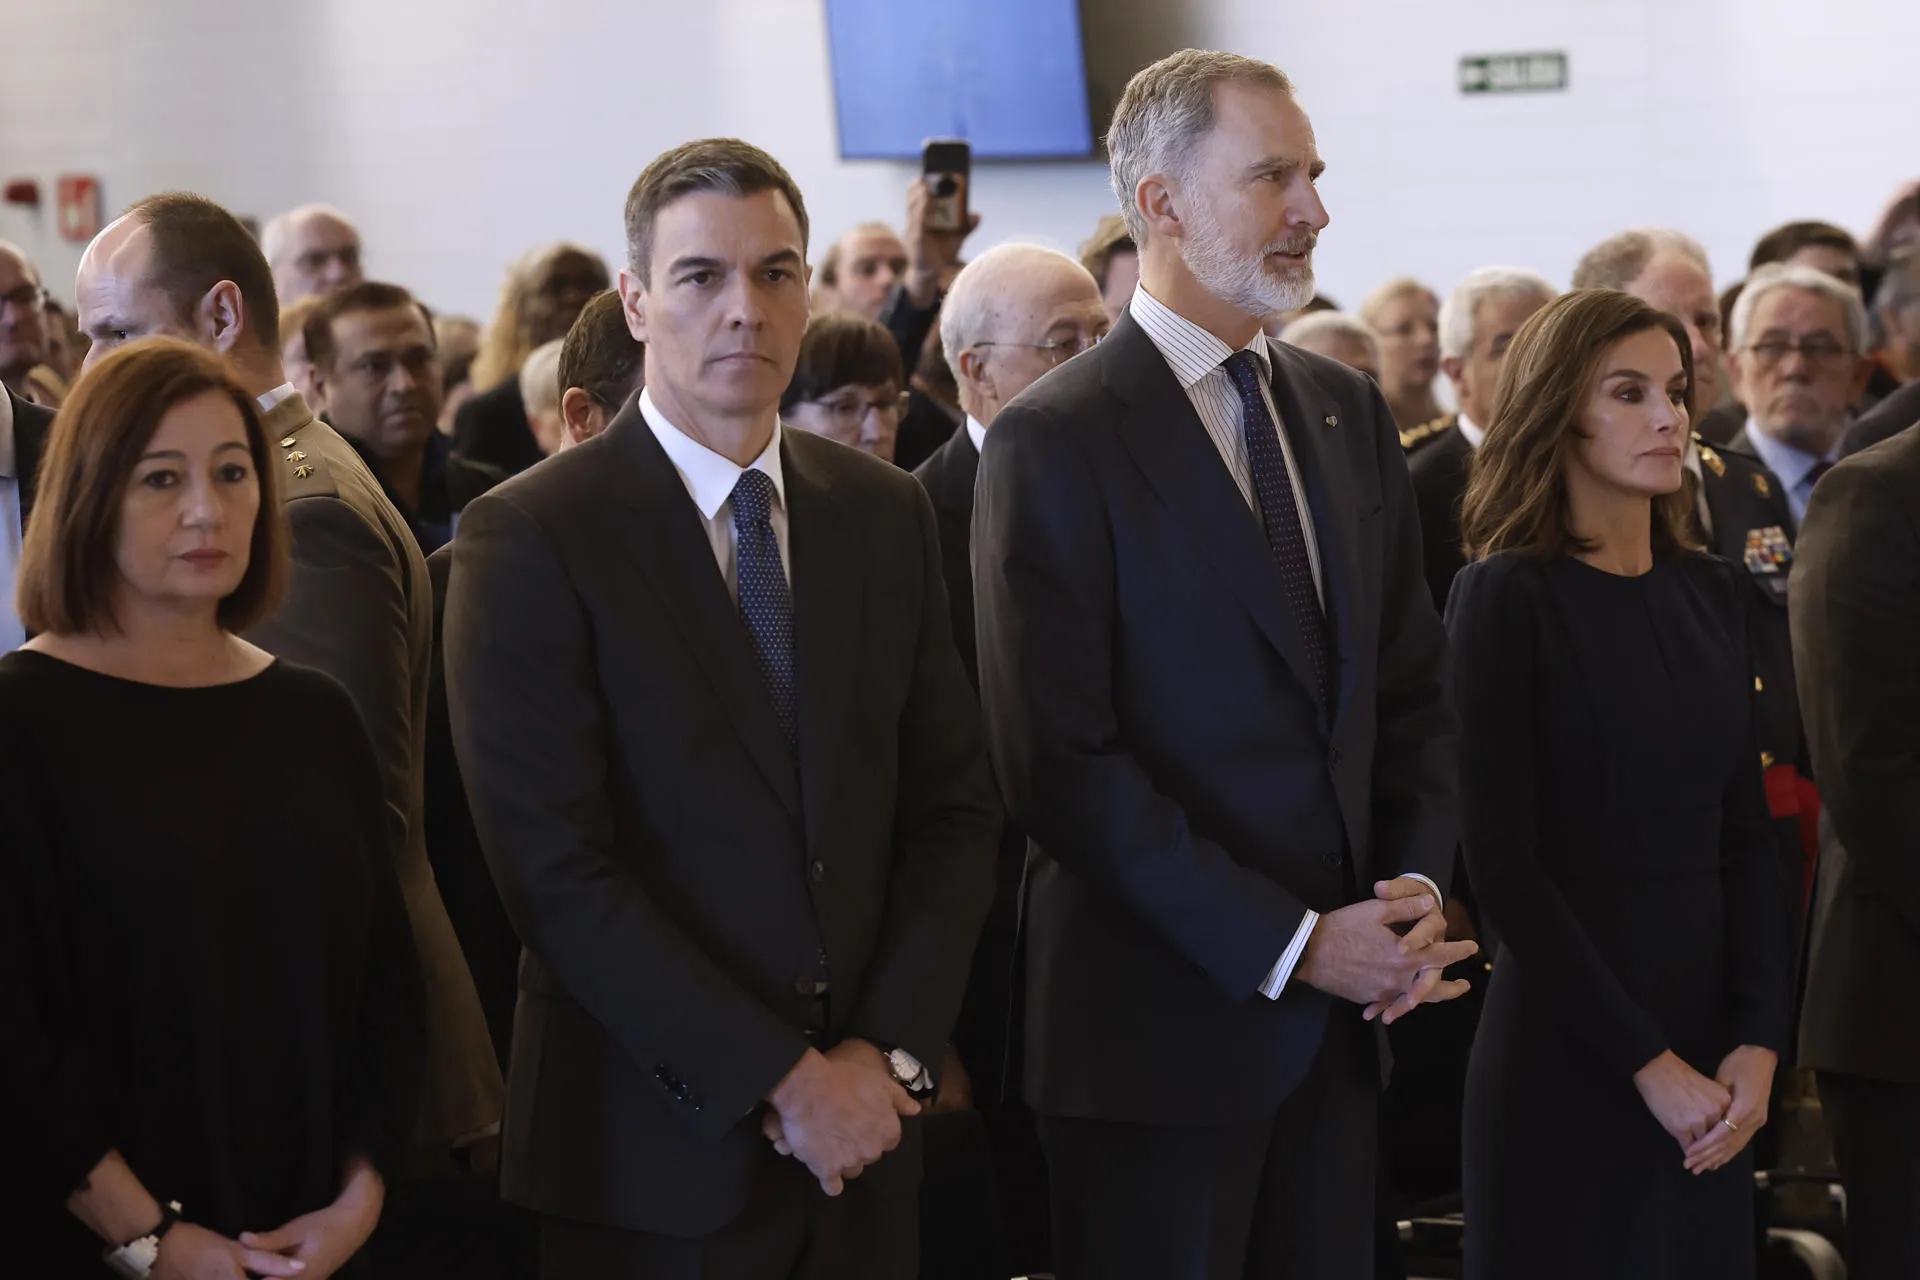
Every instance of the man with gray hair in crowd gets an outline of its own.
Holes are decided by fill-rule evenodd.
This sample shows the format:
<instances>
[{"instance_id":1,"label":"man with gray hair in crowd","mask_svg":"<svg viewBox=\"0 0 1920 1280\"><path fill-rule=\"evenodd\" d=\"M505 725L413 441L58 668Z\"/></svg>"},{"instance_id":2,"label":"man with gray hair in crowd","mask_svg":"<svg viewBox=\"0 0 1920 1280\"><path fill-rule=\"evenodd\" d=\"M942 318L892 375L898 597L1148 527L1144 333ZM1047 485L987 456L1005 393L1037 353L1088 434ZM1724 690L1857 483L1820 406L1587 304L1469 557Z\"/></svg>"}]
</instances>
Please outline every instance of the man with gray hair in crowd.
<instances>
[{"instance_id":1,"label":"man with gray hair in crowd","mask_svg":"<svg viewBox=\"0 0 1920 1280\"><path fill-rule=\"evenodd\" d=\"M1749 420L1727 448L1757 457L1782 483L1794 524L1803 519L1813 487L1838 458L1841 437L1872 370L1866 357L1868 322L1866 311L1857 289L1814 268L1777 262L1760 267L1751 275L1733 309L1731 367L1740 399L1748 408Z\"/></svg>"},{"instance_id":2,"label":"man with gray hair in crowd","mask_svg":"<svg viewBox=\"0 0 1920 1280\"><path fill-rule=\"evenodd\" d=\"M307 296L328 294L364 280L361 236L355 224L338 210L323 204L306 204L270 218L260 232L261 248L271 267L278 299L283 307Z\"/></svg>"},{"instance_id":3,"label":"man with gray hair in crowd","mask_svg":"<svg viewBox=\"0 0 1920 1280\"><path fill-rule=\"evenodd\" d=\"M1380 358L1378 334L1364 320L1338 311L1312 311L1286 323L1277 334L1279 340L1290 345L1337 361L1378 381Z\"/></svg>"},{"instance_id":4,"label":"man with gray hair in crowd","mask_svg":"<svg viewBox=\"0 0 1920 1280\"><path fill-rule=\"evenodd\" d=\"M1464 566L1459 516L1469 463L1492 420L1496 392L1506 351L1522 324L1557 295L1555 287L1535 270L1495 265L1476 270L1463 279L1442 304L1439 315L1439 339L1443 371L1454 386L1458 412L1402 435L1402 444L1409 452L1408 465L1420 511L1425 571L1436 609L1444 611L1454 575Z\"/></svg>"},{"instance_id":5,"label":"man with gray hair in crowd","mask_svg":"<svg viewBox=\"0 0 1920 1280\"><path fill-rule=\"evenodd\" d=\"M1846 456L1886 440L1920 421L1920 246L1897 253L1884 271L1875 298L1875 310L1885 334L1880 357L1889 371L1903 384L1861 415L1844 434L1840 452Z\"/></svg>"},{"instance_id":6,"label":"man with gray hair in crowd","mask_svg":"<svg viewBox=\"0 0 1920 1280\"><path fill-rule=\"evenodd\" d=\"M1642 227L1619 232L1596 245L1577 264L1570 286L1575 289L1604 288L1622 290L1678 318L1691 340L1694 373L1693 428L1709 445L1725 445L1745 422L1744 411L1736 405L1722 403L1726 390L1724 335L1708 254L1696 239L1668 227Z\"/></svg>"}]
</instances>

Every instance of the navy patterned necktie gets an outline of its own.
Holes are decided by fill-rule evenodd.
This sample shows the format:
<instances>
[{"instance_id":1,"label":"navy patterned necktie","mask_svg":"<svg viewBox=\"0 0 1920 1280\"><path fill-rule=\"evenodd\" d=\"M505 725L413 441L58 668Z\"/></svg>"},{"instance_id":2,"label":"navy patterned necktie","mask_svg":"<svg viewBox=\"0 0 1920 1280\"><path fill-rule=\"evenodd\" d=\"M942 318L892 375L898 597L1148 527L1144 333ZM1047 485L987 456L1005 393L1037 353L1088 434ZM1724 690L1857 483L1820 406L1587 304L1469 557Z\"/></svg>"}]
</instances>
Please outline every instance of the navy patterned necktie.
<instances>
[{"instance_id":1,"label":"navy patterned necktie","mask_svg":"<svg viewBox=\"0 0 1920 1280\"><path fill-rule=\"evenodd\" d=\"M782 565L778 544L770 519L775 490L772 480L765 472L749 469L740 475L730 498L735 537L738 608L750 638L778 720L791 751L797 747L797 690L795 674L792 595Z\"/></svg>"},{"instance_id":2,"label":"navy patterned necktie","mask_svg":"<svg viewBox=\"0 0 1920 1280\"><path fill-rule=\"evenodd\" d=\"M1263 370L1253 351L1242 349L1222 363L1241 398L1244 441L1267 541L1280 572L1285 594L1314 673L1320 705L1331 717L1333 706L1332 649L1327 622L1314 581L1303 522L1277 429L1261 389Z\"/></svg>"}]
</instances>

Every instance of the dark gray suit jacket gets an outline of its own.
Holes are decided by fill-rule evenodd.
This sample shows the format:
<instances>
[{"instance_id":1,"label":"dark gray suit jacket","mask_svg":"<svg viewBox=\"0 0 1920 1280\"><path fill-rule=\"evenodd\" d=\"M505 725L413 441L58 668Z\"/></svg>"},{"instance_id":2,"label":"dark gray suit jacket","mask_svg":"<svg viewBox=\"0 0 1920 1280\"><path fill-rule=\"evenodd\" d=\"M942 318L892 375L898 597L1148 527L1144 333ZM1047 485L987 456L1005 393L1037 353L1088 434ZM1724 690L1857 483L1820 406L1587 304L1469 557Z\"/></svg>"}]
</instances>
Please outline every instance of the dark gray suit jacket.
<instances>
[{"instance_id":1,"label":"dark gray suit jacket","mask_svg":"<svg viewBox=\"0 0 1920 1280\"><path fill-rule=\"evenodd\" d=\"M1909 979L1920 970L1920 425L1839 463L1815 488L1796 548L1790 608L1799 689L1813 762L1838 843L1824 845L1817 880L1800 1039L1800 1065L1907 1084L1920 1084L1920 989Z\"/></svg>"},{"instance_id":2,"label":"dark gray suit jacket","mask_svg":"<svg viewBox=\"0 0 1920 1280\"><path fill-rule=\"evenodd\" d=\"M975 702L951 640L933 515L919 484L887 464L803 432L783 431L782 456L789 518L800 722L797 769L699 511L639 410L630 405L601 436L517 476L467 507L455 546L444 653L455 742L480 838L509 916L526 945L510 1075L502 1193L537 1212L637 1231L703 1236L735 1218L771 1148L759 1131L760 1102L807 1050L857 1036L939 1064L989 897L999 820ZM917 1159L905 1146L862 1177L912 1179Z\"/></svg>"},{"instance_id":3,"label":"dark gray suit jacket","mask_svg":"<svg viewBox=\"0 0 1920 1280\"><path fill-rule=\"evenodd\" d=\"M1419 518L1396 428L1374 382L1332 361L1273 342L1273 395L1298 460L1319 547L1337 662L1337 708L1330 723L1317 705L1312 669L1261 526L1157 347L1128 315L1098 347L1049 374L996 417L980 465L973 532L981 681L993 755L1012 820L1030 834L1027 1084L1030 1102L1045 1114L1167 1125L1229 1124L1277 1104L1307 1073L1334 1004L1297 981L1272 1003L1257 992L1309 908L1325 913L1351 902L1342 857L1366 897L1374 880L1416 871L1445 886L1457 836L1454 720L1443 685L1445 635L1422 572Z\"/></svg>"}]
</instances>

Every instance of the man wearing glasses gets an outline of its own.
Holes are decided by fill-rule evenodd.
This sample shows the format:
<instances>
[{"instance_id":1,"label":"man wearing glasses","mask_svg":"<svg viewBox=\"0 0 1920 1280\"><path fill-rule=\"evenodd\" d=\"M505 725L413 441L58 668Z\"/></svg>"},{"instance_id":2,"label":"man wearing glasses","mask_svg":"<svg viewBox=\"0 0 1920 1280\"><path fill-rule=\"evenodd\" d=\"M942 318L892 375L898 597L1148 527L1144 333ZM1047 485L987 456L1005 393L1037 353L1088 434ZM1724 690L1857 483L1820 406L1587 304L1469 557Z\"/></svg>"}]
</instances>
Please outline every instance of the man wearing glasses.
<instances>
[{"instance_id":1,"label":"man wearing glasses","mask_svg":"<svg viewBox=\"0 0 1920 1280\"><path fill-rule=\"evenodd\" d=\"M1732 313L1731 365L1739 398L1750 409L1748 425L1727 447L1759 458L1781 482L1794 523L1802 521L1814 486L1838 458L1840 440L1872 369L1864 354L1868 320L1858 290L1811 267L1770 263L1753 272Z\"/></svg>"},{"instance_id":2,"label":"man wearing glasses","mask_svg":"<svg viewBox=\"0 0 1920 1280\"><path fill-rule=\"evenodd\" d=\"M18 247L0 240L0 382L22 399L38 400L28 375L46 360L48 352L45 305L48 297L36 268Z\"/></svg>"}]
</instances>

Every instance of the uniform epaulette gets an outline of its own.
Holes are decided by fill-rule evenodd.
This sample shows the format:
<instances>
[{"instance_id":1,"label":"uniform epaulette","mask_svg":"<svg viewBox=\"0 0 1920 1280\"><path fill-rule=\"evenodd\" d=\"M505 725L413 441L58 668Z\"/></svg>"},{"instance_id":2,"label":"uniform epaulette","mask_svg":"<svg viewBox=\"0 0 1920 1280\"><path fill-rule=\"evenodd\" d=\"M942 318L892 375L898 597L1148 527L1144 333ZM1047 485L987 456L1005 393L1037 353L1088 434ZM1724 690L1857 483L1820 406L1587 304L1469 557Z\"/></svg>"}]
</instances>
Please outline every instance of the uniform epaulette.
<instances>
[{"instance_id":1,"label":"uniform epaulette","mask_svg":"<svg viewBox=\"0 0 1920 1280\"><path fill-rule=\"evenodd\" d=\"M1456 414L1447 414L1428 422L1399 433L1399 441L1404 451L1411 452L1428 443L1454 425L1457 419Z\"/></svg>"},{"instance_id":2,"label":"uniform epaulette","mask_svg":"<svg viewBox=\"0 0 1920 1280\"><path fill-rule=\"evenodd\" d=\"M277 444L283 459L281 482L283 497L289 500L300 497L335 494L338 490L325 460L318 452L304 449L297 433L283 436L271 443Z\"/></svg>"}]
</instances>

